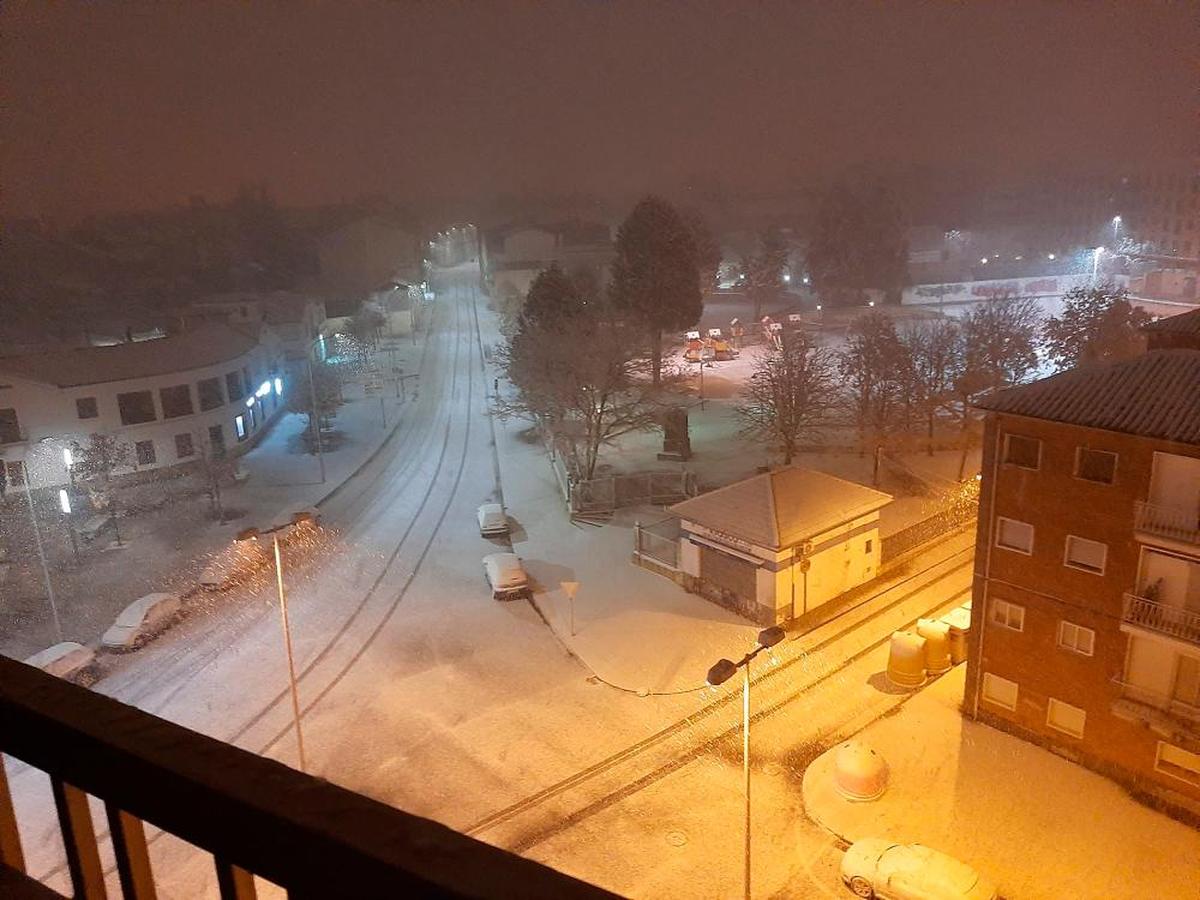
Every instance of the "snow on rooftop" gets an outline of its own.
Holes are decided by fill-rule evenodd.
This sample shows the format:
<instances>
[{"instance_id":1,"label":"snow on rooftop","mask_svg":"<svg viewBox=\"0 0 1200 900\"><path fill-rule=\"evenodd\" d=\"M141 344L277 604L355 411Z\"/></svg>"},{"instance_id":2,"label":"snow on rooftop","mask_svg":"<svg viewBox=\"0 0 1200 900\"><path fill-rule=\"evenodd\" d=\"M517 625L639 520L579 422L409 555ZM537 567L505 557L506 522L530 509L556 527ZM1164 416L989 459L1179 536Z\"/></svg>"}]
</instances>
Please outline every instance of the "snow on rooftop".
<instances>
[{"instance_id":1,"label":"snow on rooftop","mask_svg":"<svg viewBox=\"0 0 1200 900\"><path fill-rule=\"evenodd\" d=\"M674 505L669 510L686 520L764 548L779 549L791 546L838 525L880 509L893 499L891 495L819 471L793 466L749 478Z\"/></svg>"}]
</instances>

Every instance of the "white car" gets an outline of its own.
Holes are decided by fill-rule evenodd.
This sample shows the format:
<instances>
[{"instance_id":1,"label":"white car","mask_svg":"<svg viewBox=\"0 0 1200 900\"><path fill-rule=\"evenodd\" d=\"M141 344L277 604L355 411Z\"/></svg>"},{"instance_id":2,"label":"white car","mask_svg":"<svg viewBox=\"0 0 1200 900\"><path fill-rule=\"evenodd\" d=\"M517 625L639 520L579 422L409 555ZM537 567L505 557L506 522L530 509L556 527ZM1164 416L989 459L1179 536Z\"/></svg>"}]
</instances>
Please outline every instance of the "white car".
<instances>
[{"instance_id":1,"label":"white car","mask_svg":"<svg viewBox=\"0 0 1200 900\"><path fill-rule=\"evenodd\" d=\"M528 577L519 558L513 553L497 553L486 556L482 559L485 576L496 600L505 600L528 596L530 592Z\"/></svg>"},{"instance_id":2,"label":"white car","mask_svg":"<svg viewBox=\"0 0 1200 900\"><path fill-rule=\"evenodd\" d=\"M854 843L846 850L841 863L841 879L856 896L863 898L885 898L889 900L997 900L998 888L970 866L945 854L919 844L900 844L884 839L864 839Z\"/></svg>"},{"instance_id":3,"label":"white car","mask_svg":"<svg viewBox=\"0 0 1200 900\"><path fill-rule=\"evenodd\" d=\"M92 684L95 680L95 655L92 650L76 642L66 641L54 645L26 659L25 663L57 677L80 684Z\"/></svg>"},{"instance_id":4,"label":"white car","mask_svg":"<svg viewBox=\"0 0 1200 900\"><path fill-rule=\"evenodd\" d=\"M101 639L102 647L118 650L129 650L137 648L147 642L170 626L180 611L181 601L177 595L168 593L152 593L142 597L125 608Z\"/></svg>"},{"instance_id":5,"label":"white car","mask_svg":"<svg viewBox=\"0 0 1200 900\"><path fill-rule=\"evenodd\" d=\"M495 503L485 503L478 508L477 515L480 533L484 537L507 534L509 530L509 523L502 505Z\"/></svg>"}]
</instances>

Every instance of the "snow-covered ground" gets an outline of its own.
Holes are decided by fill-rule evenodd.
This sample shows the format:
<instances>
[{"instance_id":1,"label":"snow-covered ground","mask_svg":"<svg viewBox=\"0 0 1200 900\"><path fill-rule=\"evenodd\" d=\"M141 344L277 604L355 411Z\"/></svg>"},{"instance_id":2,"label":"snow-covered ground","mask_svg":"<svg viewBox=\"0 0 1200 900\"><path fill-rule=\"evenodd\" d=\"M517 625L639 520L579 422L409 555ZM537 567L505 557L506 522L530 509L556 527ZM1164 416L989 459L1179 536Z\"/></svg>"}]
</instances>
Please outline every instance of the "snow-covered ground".
<instances>
[{"instance_id":1,"label":"snow-covered ground","mask_svg":"<svg viewBox=\"0 0 1200 900\"><path fill-rule=\"evenodd\" d=\"M905 703L897 714L871 723L857 737L885 757L891 774L887 791L878 801L853 803L840 797L831 787L832 749L809 766L804 783L804 801L808 816L842 838L885 837L904 843L917 842L938 848L968 862L998 883L1004 896L1014 898L1104 897L1109 898L1181 897L1200 895L1200 833L1135 801L1115 783L1039 747L960 715L966 666L959 666Z\"/></svg>"}]
</instances>

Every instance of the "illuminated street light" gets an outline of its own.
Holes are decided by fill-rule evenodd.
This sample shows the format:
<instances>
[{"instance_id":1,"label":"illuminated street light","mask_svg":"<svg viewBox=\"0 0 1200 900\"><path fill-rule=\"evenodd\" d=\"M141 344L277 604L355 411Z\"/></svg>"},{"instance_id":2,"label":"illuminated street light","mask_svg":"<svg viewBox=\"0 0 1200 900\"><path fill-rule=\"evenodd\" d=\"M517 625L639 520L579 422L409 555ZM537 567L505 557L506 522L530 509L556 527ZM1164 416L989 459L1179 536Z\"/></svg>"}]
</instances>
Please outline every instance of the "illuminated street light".
<instances>
[{"instance_id":1,"label":"illuminated street light","mask_svg":"<svg viewBox=\"0 0 1200 900\"><path fill-rule=\"evenodd\" d=\"M761 651L779 644L786 636L783 627L773 626L759 632L756 647L737 662L722 658L709 669L706 680L709 685L715 687L728 681L739 668L743 668L743 765L745 808L744 837L744 897L749 900L751 893L751 792L750 769L750 740L749 736L750 720L750 663Z\"/></svg>"},{"instance_id":2,"label":"illuminated street light","mask_svg":"<svg viewBox=\"0 0 1200 900\"><path fill-rule=\"evenodd\" d=\"M1114 243L1119 239L1119 232L1122 222L1122 217L1119 215L1114 215L1111 221L1113 229Z\"/></svg>"},{"instance_id":3,"label":"illuminated street light","mask_svg":"<svg viewBox=\"0 0 1200 900\"><path fill-rule=\"evenodd\" d=\"M290 628L283 580L280 549L278 535L280 531L307 523L315 523L316 519L313 513L308 511L294 513L290 521L266 529L248 528L238 533L235 540L239 542L256 541L259 537L272 534L278 598L289 673L289 681L299 759L299 767L302 772L307 771L301 725L301 718Z\"/></svg>"},{"instance_id":4,"label":"illuminated street light","mask_svg":"<svg viewBox=\"0 0 1200 900\"><path fill-rule=\"evenodd\" d=\"M1054 253L1047 253L1047 258L1052 261L1056 259L1056 254Z\"/></svg>"},{"instance_id":5,"label":"illuminated street light","mask_svg":"<svg viewBox=\"0 0 1200 900\"><path fill-rule=\"evenodd\" d=\"M980 259L980 263L984 265L988 264L989 260L987 257L981 257Z\"/></svg>"}]
</instances>

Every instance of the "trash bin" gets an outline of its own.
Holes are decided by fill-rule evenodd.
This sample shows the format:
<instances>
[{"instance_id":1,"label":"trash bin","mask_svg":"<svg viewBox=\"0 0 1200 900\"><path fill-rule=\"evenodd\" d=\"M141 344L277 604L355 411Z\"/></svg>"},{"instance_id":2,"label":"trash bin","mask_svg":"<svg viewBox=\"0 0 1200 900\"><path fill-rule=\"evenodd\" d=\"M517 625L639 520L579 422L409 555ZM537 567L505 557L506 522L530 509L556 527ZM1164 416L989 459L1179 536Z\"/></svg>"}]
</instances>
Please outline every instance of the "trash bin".
<instances>
[{"instance_id":1,"label":"trash bin","mask_svg":"<svg viewBox=\"0 0 1200 900\"><path fill-rule=\"evenodd\" d=\"M891 638L889 657L886 673L887 680L895 686L905 688L919 687L925 680L925 638L911 632L897 630Z\"/></svg>"},{"instance_id":2,"label":"trash bin","mask_svg":"<svg viewBox=\"0 0 1200 900\"><path fill-rule=\"evenodd\" d=\"M918 619L917 634L926 639L925 652L925 667L929 675L941 674L949 670L951 666L951 656L949 648L948 627L945 623L930 619Z\"/></svg>"},{"instance_id":3,"label":"trash bin","mask_svg":"<svg viewBox=\"0 0 1200 900\"><path fill-rule=\"evenodd\" d=\"M970 607L965 605L959 607L942 617L940 621L947 626L949 651L952 664L957 664L965 660L967 656L967 637L971 626Z\"/></svg>"},{"instance_id":4,"label":"trash bin","mask_svg":"<svg viewBox=\"0 0 1200 900\"><path fill-rule=\"evenodd\" d=\"M887 786L888 768L882 757L873 749L857 740L850 740L839 746L834 755L834 785L839 794L850 801L868 801L876 799L883 794Z\"/></svg>"}]
</instances>

